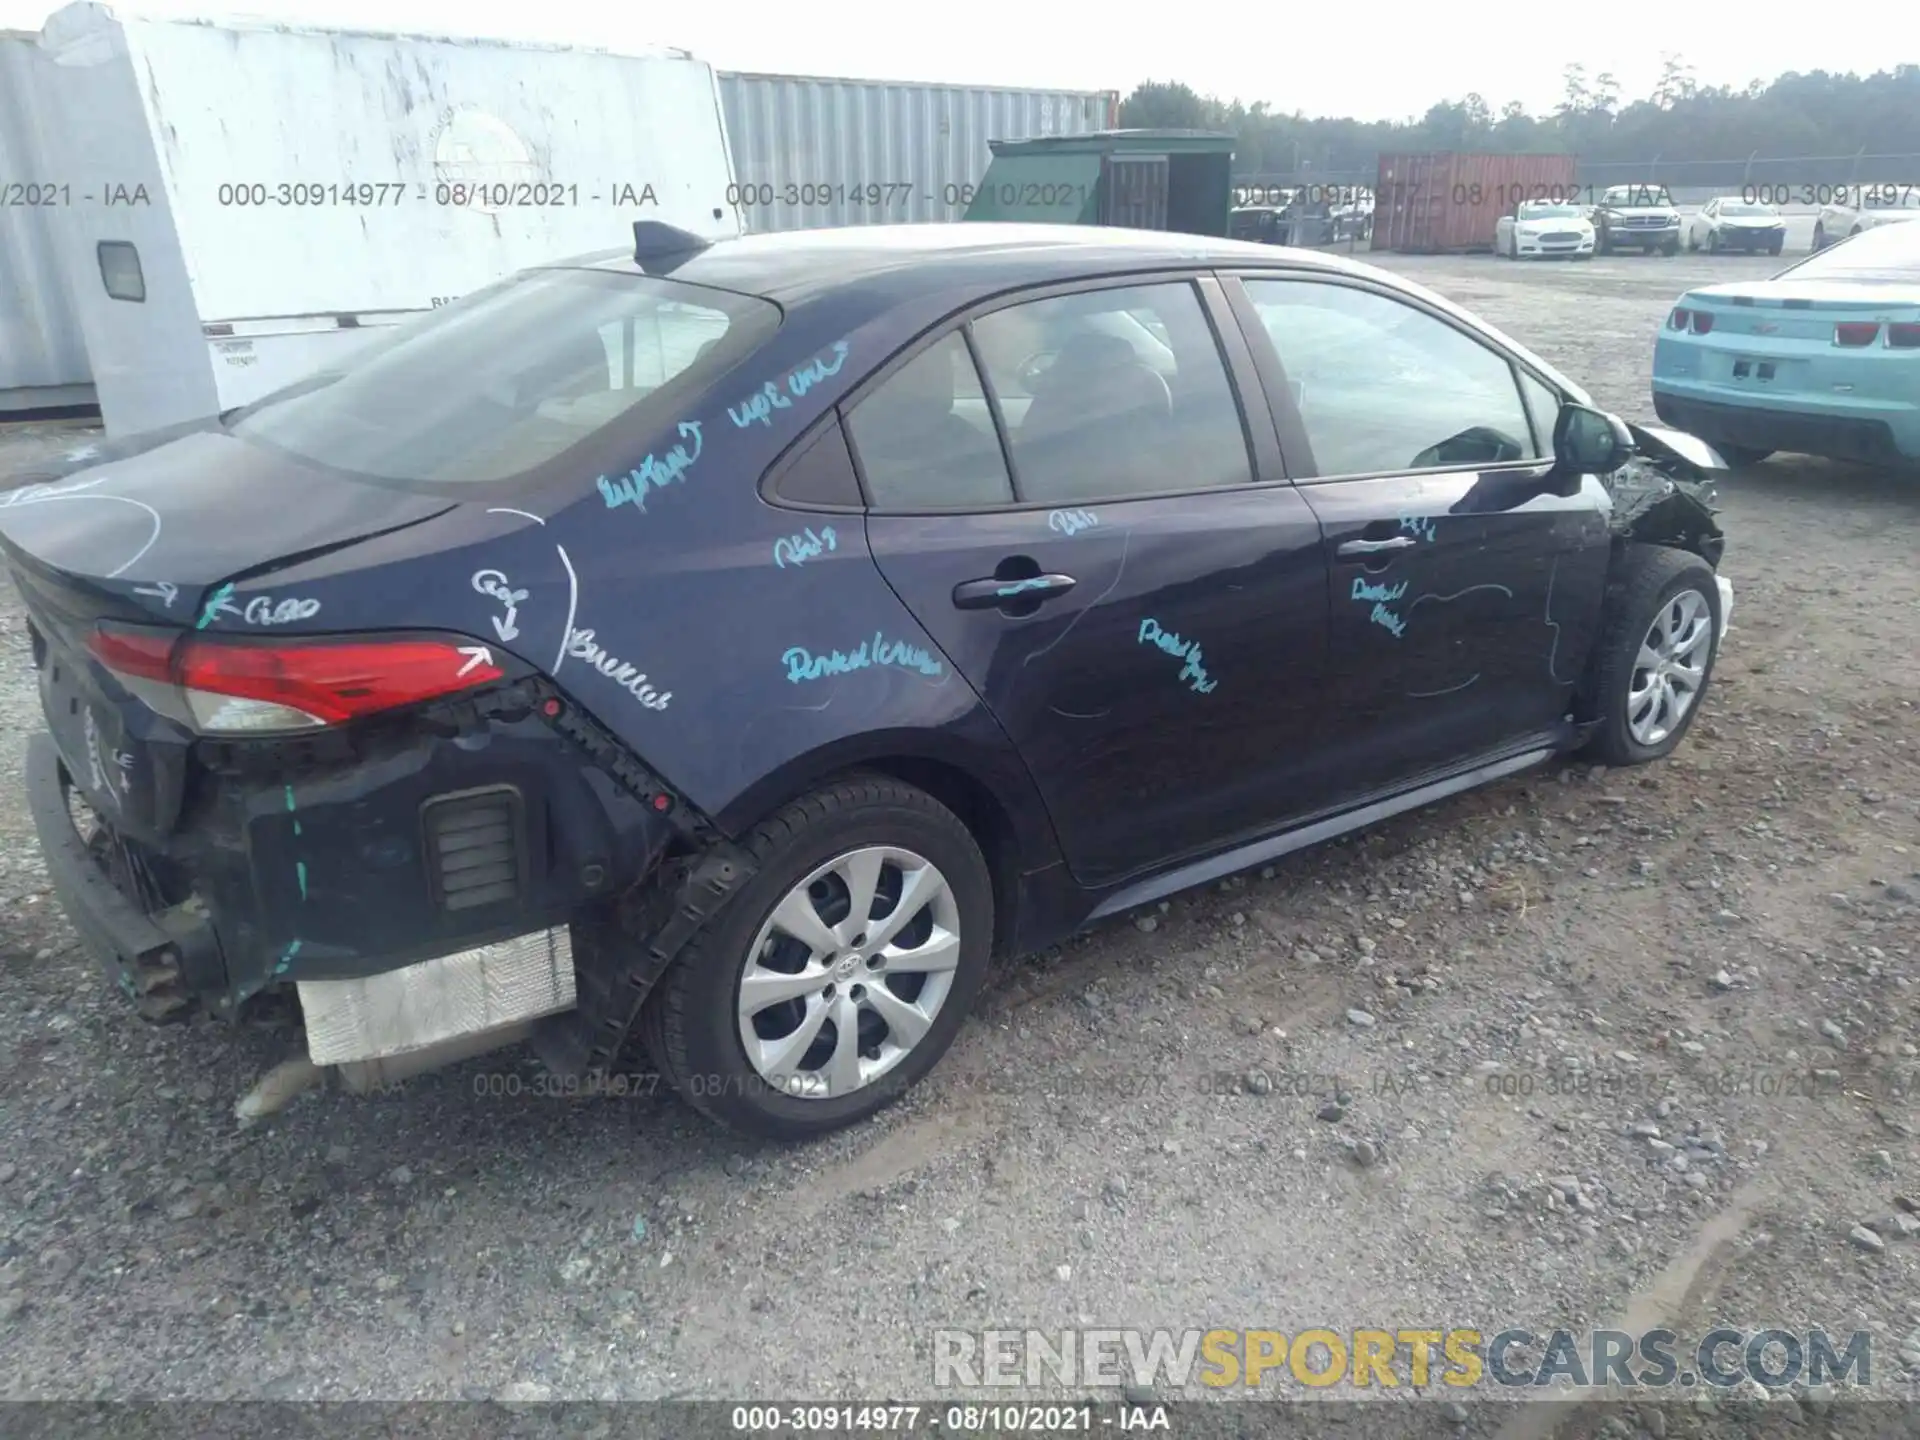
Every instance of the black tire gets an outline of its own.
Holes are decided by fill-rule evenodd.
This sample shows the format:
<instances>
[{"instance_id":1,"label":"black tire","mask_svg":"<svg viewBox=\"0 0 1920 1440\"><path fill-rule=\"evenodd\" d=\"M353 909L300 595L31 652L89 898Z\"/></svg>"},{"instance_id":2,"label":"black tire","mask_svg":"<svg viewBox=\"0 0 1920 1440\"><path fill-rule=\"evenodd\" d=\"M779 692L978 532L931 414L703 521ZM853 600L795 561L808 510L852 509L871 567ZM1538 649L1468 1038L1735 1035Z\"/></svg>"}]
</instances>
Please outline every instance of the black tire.
<instances>
[{"instance_id":1,"label":"black tire","mask_svg":"<svg viewBox=\"0 0 1920 1440\"><path fill-rule=\"evenodd\" d=\"M1700 249L1700 245L1694 238L1690 228L1687 236L1686 247L1690 253L1697 253Z\"/></svg>"},{"instance_id":2,"label":"black tire","mask_svg":"<svg viewBox=\"0 0 1920 1440\"><path fill-rule=\"evenodd\" d=\"M1604 256L1611 253L1610 239L1605 229L1599 229L1596 236L1595 254Z\"/></svg>"},{"instance_id":3,"label":"black tire","mask_svg":"<svg viewBox=\"0 0 1920 1440\"><path fill-rule=\"evenodd\" d=\"M1783 248L1783 242L1777 241L1769 245L1769 254L1773 256L1778 256L1782 254Z\"/></svg>"},{"instance_id":4,"label":"black tire","mask_svg":"<svg viewBox=\"0 0 1920 1440\"><path fill-rule=\"evenodd\" d=\"M1811 252L1817 252L1825 248L1827 242L1822 222L1817 220L1812 235Z\"/></svg>"},{"instance_id":5,"label":"black tire","mask_svg":"<svg viewBox=\"0 0 1920 1440\"><path fill-rule=\"evenodd\" d=\"M1710 441L1713 448L1733 467L1742 468L1760 463L1775 452L1769 449L1725 444L1717 441Z\"/></svg>"},{"instance_id":6,"label":"black tire","mask_svg":"<svg viewBox=\"0 0 1920 1440\"><path fill-rule=\"evenodd\" d=\"M708 1117L745 1134L776 1140L805 1140L859 1123L895 1101L932 1068L949 1048L986 976L994 924L994 898L988 864L963 822L928 794L885 776L858 774L802 796L759 825L741 842L759 866L758 872L690 944L648 997L639 1028L648 1056L685 1100ZM870 843L909 847L938 866L952 890L960 916L961 950L951 989L928 1031L891 1071L842 1098L813 1098L785 1093L762 1078L750 1062L738 1032L737 999L745 955L769 913L809 872L844 852Z\"/></svg>"},{"instance_id":7,"label":"black tire","mask_svg":"<svg viewBox=\"0 0 1920 1440\"><path fill-rule=\"evenodd\" d=\"M1708 244L1709 254L1718 254L1722 248L1720 236L1718 230L1710 230Z\"/></svg>"},{"instance_id":8,"label":"black tire","mask_svg":"<svg viewBox=\"0 0 1920 1440\"><path fill-rule=\"evenodd\" d=\"M1667 257L1676 256L1679 250L1679 242L1677 237L1664 243L1660 248L1660 253Z\"/></svg>"},{"instance_id":9,"label":"black tire","mask_svg":"<svg viewBox=\"0 0 1920 1440\"><path fill-rule=\"evenodd\" d=\"M1639 765L1663 758L1676 748L1700 712L1710 689L1719 644L1711 641L1699 695L1674 729L1656 745L1644 745L1633 736L1628 724L1627 701L1641 644L1656 616L1686 589L1703 595L1717 636L1720 619L1720 598L1713 568L1692 552L1654 545L1634 545L1626 550L1619 573L1611 584L1602 630L1595 652L1589 695L1600 724L1587 746L1590 756L1611 768Z\"/></svg>"}]
</instances>

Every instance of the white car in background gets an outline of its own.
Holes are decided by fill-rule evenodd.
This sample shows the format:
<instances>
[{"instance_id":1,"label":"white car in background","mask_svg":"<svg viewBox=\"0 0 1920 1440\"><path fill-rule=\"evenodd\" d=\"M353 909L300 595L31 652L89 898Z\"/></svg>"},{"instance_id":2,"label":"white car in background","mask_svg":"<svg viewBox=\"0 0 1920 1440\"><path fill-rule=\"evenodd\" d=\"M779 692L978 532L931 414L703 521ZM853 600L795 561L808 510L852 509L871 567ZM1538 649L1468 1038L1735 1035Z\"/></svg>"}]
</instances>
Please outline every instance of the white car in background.
<instances>
[{"instance_id":1,"label":"white car in background","mask_svg":"<svg viewBox=\"0 0 1920 1440\"><path fill-rule=\"evenodd\" d=\"M1784 247L1785 223L1778 210L1770 204L1748 202L1738 197L1728 196L1710 199L1689 224L1686 244L1689 251L1707 250L1711 253L1733 250L1779 255Z\"/></svg>"},{"instance_id":2,"label":"white car in background","mask_svg":"<svg viewBox=\"0 0 1920 1440\"><path fill-rule=\"evenodd\" d=\"M1886 224L1920 219L1920 185L1866 185L1849 191L1843 198L1820 208L1813 232L1812 249L1818 251L1851 235Z\"/></svg>"},{"instance_id":3,"label":"white car in background","mask_svg":"<svg viewBox=\"0 0 1920 1440\"><path fill-rule=\"evenodd\" d=\"M1596 232L1584 208L1576 204L1542 201L1530 201L1519 203L1514 214L1502 215L1496 223L1494 246L1496 254L1512 259L1558 255L1590 260L1595 252Z\"/></svg>"}]
</instances>

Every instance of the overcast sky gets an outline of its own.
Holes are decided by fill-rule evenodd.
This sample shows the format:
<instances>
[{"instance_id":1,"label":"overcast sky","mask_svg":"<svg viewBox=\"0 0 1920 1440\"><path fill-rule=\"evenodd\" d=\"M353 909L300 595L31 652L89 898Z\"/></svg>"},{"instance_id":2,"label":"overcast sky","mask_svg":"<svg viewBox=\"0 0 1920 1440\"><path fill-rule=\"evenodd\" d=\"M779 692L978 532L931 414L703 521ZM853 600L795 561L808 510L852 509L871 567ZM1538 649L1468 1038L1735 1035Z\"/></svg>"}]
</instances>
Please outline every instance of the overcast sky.
<instances>
[{"instance_id":1,"label":"overcast sky","mask_svg":"<svg viewBox=\"0 0 1920 1440\"><path fill-rule=\"evenodd\" d=\"M1541 114L1558 102L1563 66L1578 61L1592 75L1612 71L1628 99L1650 91L1669 50L1691 62L1701 83L1741 85L1789 70L1872 70L1920 60L1920 5L1837 6L1830 24L1724 0L1619 0L1491 6L1472 0L1353 4L1249 4L1243 22L1215 9L1190 28L1176 23L1179 6L1115 4L1095 8L1065 0L973 0L910 4L895 0L760 0L644 7L604 0L255 0L240 6L147 0L122 9L158 15L248 14L317 25L485 35L630 48L659 44L685 47L721 69L1006 86L1126 91L1143 80L1179 80L1202 92L1308 113L1371 119L1417 117L1432 103L1478 91L1495 110L1512 98ZM36 29L55 7L42 0L0 0L0 28Z\"/></svg>"}]
</instances>

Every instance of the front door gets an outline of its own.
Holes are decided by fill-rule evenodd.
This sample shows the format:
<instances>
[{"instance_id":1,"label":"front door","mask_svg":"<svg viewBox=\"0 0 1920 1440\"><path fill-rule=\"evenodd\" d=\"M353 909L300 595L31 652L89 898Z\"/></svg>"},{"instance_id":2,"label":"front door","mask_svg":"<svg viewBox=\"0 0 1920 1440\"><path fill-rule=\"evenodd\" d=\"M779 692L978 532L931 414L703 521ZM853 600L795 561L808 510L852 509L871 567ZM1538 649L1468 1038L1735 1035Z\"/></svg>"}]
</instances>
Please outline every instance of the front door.
<instances>
[{"instance_id":1,"label":"front door","mask_svg":"<svg viewBox=\"0 0 1920 1440\"><path fill-rule=\"evenodd\" d=\"M869 495L868 541L882 572L998 719L1032 770L1077 881L1090 886L1117 883L1152 867L1268 829L1312 803L1310 740L1325 657L1326 583L1318 523L1296 489L1274 480L1278 454L1258 395L1252 403L1269 440L1254 447L1201 290L1186 280L1060 294L996 310L924 349L851 408L846 424Z\"/></svg>"},{"instance_id":2,"label":"front door","mask_svg":"<svg viewBox=\"0 0 1920 1440\"><path fill-rule=\"evenodd\" d=\"M1489 344L1443 316L1381 291L1331 278L1248 278L1244 294L1278 365L1275 404L1291 408L1306 455L1288 458L1323 529L1331 602L1328 704L1318 746L1353 798L1407 786L1561 729L1599 616L1611 546L1601 486L1589 476L1570 497L1548 489L1551 425L1558 394Z\"/></svg>"}]
</instances>

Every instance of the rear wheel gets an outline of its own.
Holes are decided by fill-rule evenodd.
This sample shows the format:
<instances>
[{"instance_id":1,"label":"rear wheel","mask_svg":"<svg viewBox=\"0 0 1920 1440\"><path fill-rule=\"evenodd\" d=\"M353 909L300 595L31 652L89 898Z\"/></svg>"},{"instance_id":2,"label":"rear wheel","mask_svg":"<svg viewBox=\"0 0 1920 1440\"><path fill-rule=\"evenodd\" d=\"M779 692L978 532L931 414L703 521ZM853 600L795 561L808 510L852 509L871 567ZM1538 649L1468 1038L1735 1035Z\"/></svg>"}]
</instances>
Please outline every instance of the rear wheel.
<instances>
[{"instance_id":1,"label":"rear wheel","mask_svg":"<svg viewBox=\"0 0 1920 1440\"><path fill-rule=\"evenodd\" d=\"M1816 252L1826 247L1827 241L1822 222L1817 220L1812 235L1811 249Z\"/></svg>"},{"instance_id":2,"label":"rear wheel","mask_svg":"<svg viewBox=\"0 0 1920 1440\"><path fill-rule=\"evenodd\" d=\"M1708 249L1710 254L1718 254L1722 248L1721 239L1718 230L1709 230Z\"/></svg>"},{"instance_id":3,"label":"rear wheel","mask_svg":"<svg viewBox=\"0 0 1920 1440\"><path fill-rule=\"evenodd\" d=\"M1595 659L1593 694L1600 723L1589 747L1596 758L1610 766L1636 765L1663 758L1677 746L1695 718L1712 676L1719 619L1719 593L1713 569L1696 554L1660 546L1636 546L1628 550L1620 582L1612 596Z\"/></svg>"},{"instance_id":4,"label":"rear wheel","mask_svg":"<svg viewBox=\"0 0 1920 1440\"><path fill-rule=\"evenodd\" d=\"M949 1047L985 977L995 918L987 861L960 820L924 792L883 776L856 776L802 797L756 828L745 843L760 866L754 878L692 944L648 997L641 1034L653 1062L691 1105L733 1129L766 1138L798 1141L858 1123L894 1101L932 1068Z\"/></svg>"}]
</instances>

